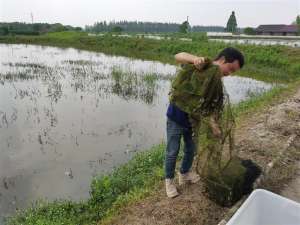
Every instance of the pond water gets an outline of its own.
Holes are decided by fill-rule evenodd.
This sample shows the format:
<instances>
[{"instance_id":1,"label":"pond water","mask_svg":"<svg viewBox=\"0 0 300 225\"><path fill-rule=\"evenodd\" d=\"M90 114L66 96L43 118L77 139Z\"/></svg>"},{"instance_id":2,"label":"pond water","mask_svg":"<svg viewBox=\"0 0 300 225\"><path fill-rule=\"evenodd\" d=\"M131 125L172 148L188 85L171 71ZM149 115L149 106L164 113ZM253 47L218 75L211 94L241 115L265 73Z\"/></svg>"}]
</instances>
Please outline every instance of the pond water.
<instances>
[{"instance_id":1,"label":"pond water","mask_svg":"<svg viewBox=\"0 0 300 225\"><path fill-rule=\"evenodd\" d=\"M156 144L161 143L165 138L165 127L166 119L165 114L168 104L168 94L170 86L170 78L176 73L177 67L157 62L138 60L73 49L65 49L27 45L12 45L0 44L0 218L12 214L15 210L28 206L31 202L40 198L51 200L61 198L77 200L89 198L89 186L93 175L109 172L115 167L129 160L136 152L145 150ZM225 86L233 104L270 89L272 85L247 78L229 77L224 79Z\"/></svg>"}]
</instances>

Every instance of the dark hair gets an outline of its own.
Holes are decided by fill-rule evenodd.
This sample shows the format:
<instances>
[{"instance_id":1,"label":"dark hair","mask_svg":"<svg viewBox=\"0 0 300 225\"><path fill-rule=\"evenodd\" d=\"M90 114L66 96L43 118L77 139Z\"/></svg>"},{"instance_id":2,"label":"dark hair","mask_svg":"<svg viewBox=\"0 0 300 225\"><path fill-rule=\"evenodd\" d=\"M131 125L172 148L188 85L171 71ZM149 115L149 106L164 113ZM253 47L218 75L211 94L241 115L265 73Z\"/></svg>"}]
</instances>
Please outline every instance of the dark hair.
<instances>
[{"instance_id":1,"label":"dark hair","mask_svg":"<svg viewBox=\"0 0 300 225\"><path fill-rule=\"evenodd\" d=\"M236 59L239 63L240 68L242 68L244 64L244 57L242 53L238 50L234 48L230 47L227 48L223 49L215 59L215 60L219 60L222 56L223 58L224 56L226 64L227 63L233 63Z\"/></svg>"}]
</instances>

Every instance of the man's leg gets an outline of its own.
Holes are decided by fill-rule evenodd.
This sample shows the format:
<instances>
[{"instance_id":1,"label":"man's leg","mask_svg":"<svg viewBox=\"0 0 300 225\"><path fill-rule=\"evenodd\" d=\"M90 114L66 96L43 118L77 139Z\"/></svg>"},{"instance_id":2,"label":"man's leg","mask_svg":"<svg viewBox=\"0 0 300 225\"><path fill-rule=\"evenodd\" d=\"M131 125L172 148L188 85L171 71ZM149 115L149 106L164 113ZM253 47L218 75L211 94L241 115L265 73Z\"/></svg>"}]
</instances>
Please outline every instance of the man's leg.
<instances>
[{"instance_id":1,"label":"man's leg","mask_svg":"<svg viewBox=\"0 0 300 225\"><path fill-rule=\"evenodd\" d=\"M174 177L176 162L180 147L180 140L183 133L183 128L175 122L169 119L167 121L167 143L165 159L165 178L169 179L173 179Z\"/></svg>"},{"instance_id":2,"label":"man's leg","mask_svg":"<svg viewBox=\"0 0 300 225\"><path fill-rule=\"evenodd\" d=\"M190 169L191 169L194 157L195 149L196 151L196 146L192 138L192 131L190 130L185 130L184 134L183 132L184 142L184 154L183 158L179 175L179 183L180 185L188 182L195 183L199 181L200 179L199 174L198 176L195 172L191 172Z\"/></svg>"},{"instance_id":3,"label":"man's leg","mask_svg":"<svg viewBox=\"0 0 300 225\"><path fill-rule=\"evenodd\" d=\"M167 196L172 198L177 196L178 194L176 186L175 187L174 177L176 162L180 147L180 140L182 135L183 129L182 127L175 122L169 119L167 121L167 143L165 159L165 176L166 190Z\"/></svg>"}]
</instances>

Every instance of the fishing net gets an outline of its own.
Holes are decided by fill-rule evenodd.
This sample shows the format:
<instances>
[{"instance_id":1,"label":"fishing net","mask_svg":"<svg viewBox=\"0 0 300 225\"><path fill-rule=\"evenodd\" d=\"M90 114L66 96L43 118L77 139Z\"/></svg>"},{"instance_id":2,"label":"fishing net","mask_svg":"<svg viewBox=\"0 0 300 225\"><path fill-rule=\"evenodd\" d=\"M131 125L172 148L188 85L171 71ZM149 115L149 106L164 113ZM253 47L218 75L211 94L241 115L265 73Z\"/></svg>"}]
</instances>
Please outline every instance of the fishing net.
<instances>
[{"instance_id":1,"label":"fishing net","mask_svg":"<svg viewBox=\"0 0 300 225\"><path fill-rule=\"evenodd\" d=\"M245 192L245 187L247 175L247 168L243 165L243 161L237 157L237 153L234 147L234 137L235 123L229 97L223 85L221 73L218 66L213 65L207 58L201 69L197 69L192 65L184 65L172 83L172 87L170 95L170 102L189 114L189 119L191 123L193 132L193 138L197 148L196 168L198 172L205 181L205 185L210 197L220 204L228 206L240 199ZM217 137L213 132L212 123L217 124L221 131L221 135Z\"/></svg>"}]
</instances>

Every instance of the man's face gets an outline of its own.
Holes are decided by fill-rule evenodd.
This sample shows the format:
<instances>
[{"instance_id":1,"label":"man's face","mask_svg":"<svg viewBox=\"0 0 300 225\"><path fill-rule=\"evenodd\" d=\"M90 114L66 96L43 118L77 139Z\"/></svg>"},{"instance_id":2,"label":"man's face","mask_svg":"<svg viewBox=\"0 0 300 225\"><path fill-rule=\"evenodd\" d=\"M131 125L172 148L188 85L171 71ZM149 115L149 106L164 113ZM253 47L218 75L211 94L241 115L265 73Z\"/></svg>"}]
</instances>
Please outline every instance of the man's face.
<instances>
[{"instance_id":1,"label":"man's face","mask_svg":"<svg viewBox=\"0 0 300 225\"><path fill-rule=\"evenodd\" d=\"M227 76L235 72L240 69L239 62L238 60L234 60L232 63L228 62L226 64L225 60L222 60L222 61L219 65L221 71L224 76Z\"/></svg>"}]
</instances>

